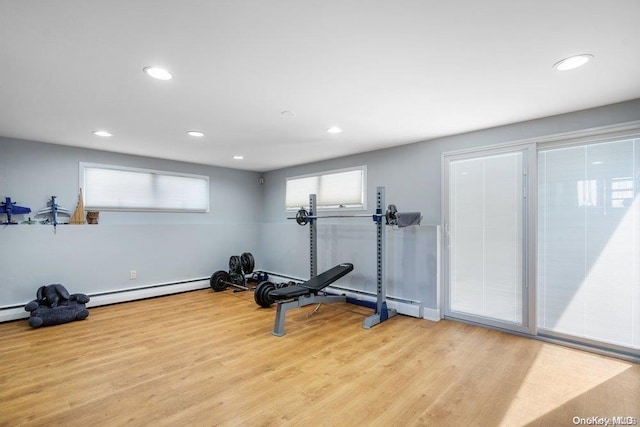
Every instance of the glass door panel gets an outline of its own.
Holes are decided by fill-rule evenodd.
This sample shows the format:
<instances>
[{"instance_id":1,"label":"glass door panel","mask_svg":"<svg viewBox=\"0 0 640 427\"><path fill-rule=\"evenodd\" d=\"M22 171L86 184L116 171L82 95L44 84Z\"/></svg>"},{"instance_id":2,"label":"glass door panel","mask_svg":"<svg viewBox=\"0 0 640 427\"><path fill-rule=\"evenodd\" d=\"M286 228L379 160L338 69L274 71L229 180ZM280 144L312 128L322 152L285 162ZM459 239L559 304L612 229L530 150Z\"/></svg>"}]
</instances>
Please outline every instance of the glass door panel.
<instances>
[{"instance_id":1,"label":"glass door panel","mask_svg":"<svg viewBox=\"0 0 640 427\"><path fill-rule=\"evenodd\" d=\"M540 150L538 162L539 201L538 218L538 270L537 321L540 334L556 334L589 342L604 343L638 351L640 345L640 138L618 141Z\"/></svg>"},{"instance_id":2,"label":"glass door panel","mask_svg":"<svg viewBox=\"0 0 640 427\"><path fill-rule=\"evenodd\" d=\"M447 161L447 230L447 264L445 298L445 316L521 331L526 328L528 311L525 273L526 247L525 226L526 200L525 151L519 150L505 153L459 158L452 158Z\"/></svg>"}]
</instances>

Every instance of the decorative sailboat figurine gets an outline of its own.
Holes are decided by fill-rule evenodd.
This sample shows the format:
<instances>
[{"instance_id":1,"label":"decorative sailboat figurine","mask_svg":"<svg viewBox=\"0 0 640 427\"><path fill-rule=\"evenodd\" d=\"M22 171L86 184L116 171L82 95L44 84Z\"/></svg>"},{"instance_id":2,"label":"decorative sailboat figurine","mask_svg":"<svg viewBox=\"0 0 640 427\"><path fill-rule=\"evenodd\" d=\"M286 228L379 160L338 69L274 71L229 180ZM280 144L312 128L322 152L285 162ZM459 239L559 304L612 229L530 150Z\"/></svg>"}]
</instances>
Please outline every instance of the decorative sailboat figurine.
<instances>
[{"instance_id":1,"label":"decorative sailboat figurine","mask_svg":"<svg viewBox=\"0 0 640 427\"><path fill-rule=\"evenodd\" d=\"M82 193L82 189L80 187L80 191L77 205L75 210L69 221L70 224L85 224L86 222L84 216L84 206Z\"/></svg>"}]
</instances>

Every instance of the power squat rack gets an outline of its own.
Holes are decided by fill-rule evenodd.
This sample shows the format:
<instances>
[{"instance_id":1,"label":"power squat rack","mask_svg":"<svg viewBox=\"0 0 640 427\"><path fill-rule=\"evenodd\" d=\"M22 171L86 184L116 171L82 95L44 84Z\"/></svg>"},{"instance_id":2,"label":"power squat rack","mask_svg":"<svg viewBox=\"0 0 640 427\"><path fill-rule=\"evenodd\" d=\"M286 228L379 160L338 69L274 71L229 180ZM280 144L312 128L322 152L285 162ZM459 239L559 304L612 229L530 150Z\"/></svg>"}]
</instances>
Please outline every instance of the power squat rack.
<instances>
[{"instance_id":1,"label":"power squat rack","mask_svg":"<svg viewBox=\"0 0 640 427\"><path fill-rule=\"evenodd\" d=\"M316 212L317 208L316 194L309 194L309 213L302 209L297 213L295 219L297 223L303 226L309 223L310 249L310 278L317 276L317 233L316 220L326 218L344 218L371 217L376 226L377 237L376 242L376 266L377 272L376 276L377 284L375 313L364 319L363 328L368 329L396 315L398 311L388 308L386 297L387 282L385 273L386 269L386 253L385 249L386 229L385 225L397 225L397 210L394 205L390 205L388 210L383 213L385 202L385 187L376 187L376 210L374 214L341 215L329 215L317 216Z\"/></svg>"},{"instance_id":2,"label":"power squat rack","mask_svg":"<svg viewBox=\"0 0 640 427\"><path fill-rule=\"evenodd\" d=\"M239 257L231 256L229 264L230 272L218 271L211 276L211 286L214 291L221 291L230 286L236 287L235 292L246 290L254 290L254 298L257 304L266 308L277 302L277 311L273 335L280 336L284 335L285 314L288 310L314 304L346 302L348 297L341 295L327 295L323 289L353 270L353 265L348 263L338 265L318 276L317 267L317 235L316 220L326 218L343 218L370 217L376 225L377 234L376 243L376 255L377 283L375 312L364 320L362 327L368 329L396 315L398 311L388 308L386 297L386 256L385 252L386 226L406 226L419 224L422 217L420 212L399 213L394 205L389 205L384 214L385 198L385 187L376 187L376 210L374 214L338 215L329 215L319 216L315 214L317 207L316 194L309 194L309 211L300 208L295 217L286 218L295 220L300 226L309 225L310 257L310 280L305 282L300 279L260 270L253 273L251 280L259 283L254 289L247 286L245 275L253 272L254 262L252 254L244 253ZM277 285L267 280L270 275L297 280Z\"/></svg>"},{"instance_id":3,"label":"power squat rack","mask_svg":"<svg viewBox=\"0 0 640 427\"><path fill-rule=\"evenodd\" d=\"M383 213L383 208L385 204L385 187L377 187L376 196L376 210L374 214L343 215L334 215L316 216L316 194L309 194L309 212L301 208L295 216L286 219L295 219L298 224L303 226L309 224L310 248L310 280L302 284L278 288L270 282L261 282L256 289L254 296L257 304L263 307L268 307L276 301L278 305L273 335L280 336L284 335L284 327L285 315L288 310L314 304L341 302L347 302L346 296L328 296L323 289L353 270L353 265L348 263L341 264L317 276L317 237L316 220L326 218L342 218L371 217L376 226L377 232L376 244L377 248L377 284L375 313L365 319L362 326L367 329L396 315L396 310L388 308L386 298L386 260L385 251L386 225L406 226L419 224L422 216L420 212L406 213L400 214L394 205L389 205L387 211Z\"/></svg>"}]
</instances>

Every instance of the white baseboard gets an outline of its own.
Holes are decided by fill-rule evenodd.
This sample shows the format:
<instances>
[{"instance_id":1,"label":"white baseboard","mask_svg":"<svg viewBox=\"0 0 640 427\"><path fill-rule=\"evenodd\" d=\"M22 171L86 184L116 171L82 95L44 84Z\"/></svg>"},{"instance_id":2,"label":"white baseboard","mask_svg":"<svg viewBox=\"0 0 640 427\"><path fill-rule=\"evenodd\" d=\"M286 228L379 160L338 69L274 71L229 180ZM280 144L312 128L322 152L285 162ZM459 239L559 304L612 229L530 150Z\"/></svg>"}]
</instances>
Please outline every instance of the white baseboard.
<instances>
[{"instance_id":1,"label":"white baseboard","mask_svg":"<svg viewBox=\"0 0 640 427\"><path fill-rule=\"evenodd\" d=\"M441 318L440 312L437 309L423 308L423 318L427 320L434 321L438 322Z\"/></svg>"},{"instance_id":2,"label":"white baseboard","mask_svg":"<svg viewBox=\"0 0 640 427\"><path fill-rule=\"evenodd\" d=\"M143 288L121 290L93 296L89 294L91 301L85 305L89 308L117 303L137 300L195 290L209 288L209 280L204 280L192 281L184 283L178 283L152 286ZM11 308L0 309L0 322L4 322L9 321L28 318L30 314L24 310L24 306Z\"/></svg>"},{"instance_id":3,"label":"white baseboard","mask_svg":"<svg viewBox=\"0 0 640 427\"><path fill-rule=\"evenodd\" d=\"M392 308L396 310L400 314L407 315L413 317L420 318L420 305L416 305L407 303L399 302L388 300L388 308Z\"/></svg>"},{"instance_id":4,"label":"white baseboard","mask_svg":"<svg viewBox=\"0 0 640 427\"><path fill-rule=\"evenodd\" d=\"M137 289L133 289L117 292L109 293L101 295L91 296L91 301L87 304L87 308L105 305L142 299L184 292L193 290L204 289L209 287L208 279L198 281L156 286Z\"/></svg>"},{"instance_id":5,"label":"white baseboard","mask_svg":"<svg viewBox=\"0 0 640 427\"><path fill-rule=\"evenodd\" d=\"M5 322L19 319L28 318L30 314L24 310L24 307L20 307L16 308L0 309L0 322Z\"/></svg>"},{"instance_id":6,"label":"white baseboard","mask_svg":"<svg viewBox=\"0 0 640 427\"><path fill-rule=\"evenodd\" d=\"M388 298L387 301L387 307L395 309L400 314L420 318L420 302L413 303L409 302L395 301ZM354 292L353 292L339 288L337 289L330 286L326 288L328 292L340 295L344 295L355 300L371 302L376 302L376 296Z\"/></svg>"}]
</instances>

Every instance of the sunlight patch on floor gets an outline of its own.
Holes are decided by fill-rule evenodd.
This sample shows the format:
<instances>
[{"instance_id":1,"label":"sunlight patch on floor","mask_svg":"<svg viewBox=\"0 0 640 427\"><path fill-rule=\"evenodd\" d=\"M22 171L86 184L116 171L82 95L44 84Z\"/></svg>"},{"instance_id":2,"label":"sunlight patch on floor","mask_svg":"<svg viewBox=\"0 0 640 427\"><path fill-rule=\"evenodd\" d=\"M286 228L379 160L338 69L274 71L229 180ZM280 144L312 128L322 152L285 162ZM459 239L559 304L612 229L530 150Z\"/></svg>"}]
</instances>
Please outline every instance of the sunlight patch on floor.
<instances>
[{"instance_id":1,"label":"sunlight patch on floor","mask_svg":"<svg viewBox=\"0 0 640 427\"><path fill-rule=\"evenodd\" d=\"M565 405L567 424L571 424L572 416L582 416L589 411L586 405L586 399L575 399L590 390L611 379L633 366L631 363L582 352L549 344L545 344L540 350L527 374L523 380L500 424L505 426L522 425L528 424Z\"/></svg>"}]
</instances>

